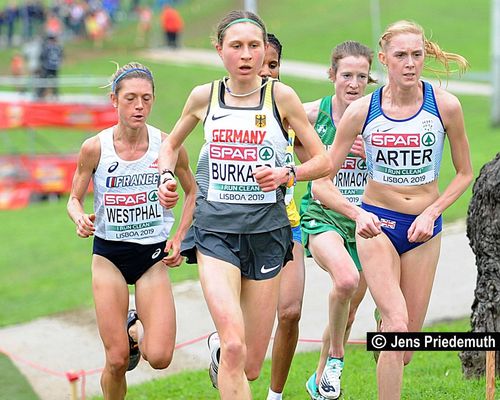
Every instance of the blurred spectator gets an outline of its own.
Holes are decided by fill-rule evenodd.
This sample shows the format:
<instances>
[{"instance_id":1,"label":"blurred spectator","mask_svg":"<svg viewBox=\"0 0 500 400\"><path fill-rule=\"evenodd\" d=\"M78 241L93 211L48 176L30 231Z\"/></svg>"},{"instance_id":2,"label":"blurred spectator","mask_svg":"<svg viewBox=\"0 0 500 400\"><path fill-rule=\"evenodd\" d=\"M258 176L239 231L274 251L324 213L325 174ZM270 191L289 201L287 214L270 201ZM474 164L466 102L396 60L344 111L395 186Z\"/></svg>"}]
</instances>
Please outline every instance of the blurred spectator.
<instances>
[{"instance_id":1,"label":"blurred spectator","mask_svg":"<svg viewBox=\"0 0 500 400\"><path fill-rule=\"evenodd\" d=\"M109 28L109 19L106 12L102 9L99 9L92 12L86 17L85 21L85 25L87 33L90 38L94 43L94 47L98 48L102 48L103 44L103 40Z\"/></svg>"},{"instance_id":2,"label":"blurred spectator","mask_svg":"<svg viewBox=\"0 0 500 400\"><path fill-rule=\"evenodd\" d=\"M10 69L11 75L15 78L22 78L25 74L25 69L24 60L21 54L21 53L16 51L13 55L11 59L10 65ZM24 87L25 86L16 84L15 86L16 90L20 92L24 92Z\"/></svg>"},{"instance_id":3,"label":"blurred spectator","mask_svg":"<svg viewBox=\"0 0 500 400\"><path fill-rule=\"evenodd\" d=\"M162 28L164 32L167 46L171 48L177 48L179 44L179 36L183 29L184 23L182 18L178 11L172 7L167 4L163 9L161 16L161 22Z\"/></svg>"},{"instance_id":4,"label":"blurred spectator","mask_svg":"<svg viewBox=\"0 0 500 400\"><path fill-rule=\"evenodd\" d=\"M151 28L152 18L153 14L151 8L147 5L143 6L140 6L137 8L138 20L136 42L136 44L140 46L149 45L149 39Z\"/></svg>"},{"instance_id":5,"label":"blurred spectator","mask_svg":"<svg viewBox=\"0 0 500 400\"><path fill-rule=\"evenodd\" d=\"M84 25L86 10L84 3L79 1L76 1L71 4L69 12L68 20L68 24L70 29L75 36L81 36L84 32Z\"/></svg>"},{"instance_id":6,"label":"blurred spectator","mask_svg":"<svg viewBox=\"0 0 500 400\"><path fill-rule=\"evenodd\" d=\"M48 36L50 36L56 38L61 36L63 32L63 27L61 21L58 16L55 12L49 12L45 25L45 32L48 38Z\"/></svg>"},{"instance_id":7,"label":"blurred spectator","mask_svg":"<svg viewBox=\"0 0 500 400\"><path fill-rule=\"evenodd\" d=\"M40 75L41 78L52 78L49 86L54 97L58 95L57 77L63 58L63 47L59 44L57 36L51 33L48 33L45 40L42 45L40 57L41 74ZM42 98L46 97L49 90L45 87L41 87L39 93L39 97Z\"/></svg>"},{"instance_id":8,"label":"blurred spectator","mask_svg":"<svg viewBox=\"0 0 500 400\"><path fill-rule=\"evenodd\" d=\"M2 41L2 37L3 27L5 23L5 19L4 12L1 8L0 11L0 46Z\"/></svg>"},{"instance_id":9,"label":"blurred spectator","mask_svg":"<svg viewBox=\"0 0 500 400\"><path fill-rule=\"evenodd\" d=\"M120 4L118 0L102 0L102 8L105 12L109 18L112 23L116 22L116 15L119 9Z\"/></svg>"},{"instance_id":10,"label":"blurred spectator","mask_svg":"<svg viewBox=\"0 0 500 400\"><path fill-rule=\"evenodd\" d=\"M4 13L4 22L7 28L7 46L10 47L13 45L13 39L15 28L15 24L18 17L18 10L16 5L13 1L6 6Z\"/></svg>"},{"instance_id":11,"label":"blurred spectator","mask_svg":"<svg viewBox=\"0 0 500 400\"><path fill-rule=\"evenodd\" d=\"M40 37L36 37L31 40L25 43L22 48L22 52L26 63L26 69L28 74L30 78L38 78L40 74L40 65L42 42Z\"/></svg>"}]
</instances>

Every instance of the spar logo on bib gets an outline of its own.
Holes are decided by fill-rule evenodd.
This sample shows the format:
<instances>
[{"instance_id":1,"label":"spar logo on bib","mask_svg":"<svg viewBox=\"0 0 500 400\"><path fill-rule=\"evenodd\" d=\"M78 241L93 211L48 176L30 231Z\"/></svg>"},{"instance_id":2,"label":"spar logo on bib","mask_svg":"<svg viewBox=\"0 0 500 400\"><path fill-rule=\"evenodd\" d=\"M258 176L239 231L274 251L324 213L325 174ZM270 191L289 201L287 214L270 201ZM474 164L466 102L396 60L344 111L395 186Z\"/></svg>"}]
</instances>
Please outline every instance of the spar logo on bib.
<instances>
[{"instance_id":1,"label":"spar logo on bib","mask_svg":"<svg viewBox=\"0 0 500 400\"><path fill-rule=\"evenodd\" d=\"M152 190L154 191L149 192L148 197L149 201L154 202L158 201L158 191L156 190Z\"/></svg>"},{"instance_id":2,"label":"spar logo on bib","mask_svg":"<svg viewBox=\"0 0 500 400\"><path fill-rule=\"evenodd\" d=\"M118 206L131 207L147 203L147 192L142 192L138 193L118 194L108 193L104 194L104 204L107 206Z\"/></svg>"},{"instance_id":3,"label":"spar logo on bib","mask_svg":"<svg viewBox=\"0 0 500 400\"><path fill-rule=\"evenodd\" d=\"M341 168L343 169L350 170L354 170L356 167L356 158L352 157L347 157L344 161Z\"/></svg>"},{"instance_id":4,"label":"spar logo on bib","mask_svg":"<svg viewBox=\"0 0 500 400\"><path fill-rule=\"evenodd\" d=\"M431 132L427 132L423 135L422 140L423 145L429 147L433 145L436 141L436 139L435 135Z\"/></svg>"},{"instance_id":5,"label":"spar logo on bib","mask_svg":"<svg viewBox=\"0 0 500 400\"><path fill-rule=\"evenodd\" d=\"M365 160L361 158L359 158L357 162L357 168L361 170L366 170L367 168L367 166Z\"/></svg>"},{"instance_id":6,"label":"spar logo on bib","mask_svg":"<svg viewBox=\"0 0 500 400\"><path fill-rule=\"evenodd\" d=\"M263 146L259 151L260 160L267 161L273 158L274 154L274 150L271 147L267 146Z\"/></svg>"},{"instance_id":7,"label":"spar logo on bib","mask_svg":"<svg viewBox=\"0 0 500 400\"><path fill-rule=\"evenodd\" d=\"M394 148L401 147L410 148L414 147L416 148L420 147L420 135L417 133L378 133L372 133L371 138L372 145L377 147L388 148Z\"/></svg>"},{"instance_id":8,"label":"spar logo on bib","mask_svg":"<svg viewBox=\"0 0 500 400\"><path fill-rule=\"evenodd\" d=\"M221 145L212 144L210 147L210 158L218 160L243 161L257 161L258 151L256 146L243 146Z\"/></svg>"}]
</instances>

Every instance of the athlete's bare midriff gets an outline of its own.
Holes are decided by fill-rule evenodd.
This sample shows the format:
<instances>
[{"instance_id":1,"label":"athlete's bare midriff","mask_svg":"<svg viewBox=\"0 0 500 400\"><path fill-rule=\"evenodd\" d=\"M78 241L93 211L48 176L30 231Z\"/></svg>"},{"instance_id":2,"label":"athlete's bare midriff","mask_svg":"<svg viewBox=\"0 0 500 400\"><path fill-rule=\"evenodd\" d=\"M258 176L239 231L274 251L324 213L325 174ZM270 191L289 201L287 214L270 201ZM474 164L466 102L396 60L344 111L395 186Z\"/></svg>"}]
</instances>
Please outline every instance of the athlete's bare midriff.
<instances>
[{"instance_id":1,"label":"athlete's bare midriff","mask_svg":"<svg viewBox=\"0 0 500 400\"><path fill-rule=\"evenodd\" d=\"M407 214L417 215L421 213L439 197L438 185L437 180L424 185L414 186L398 186L385 184L369 180L366 186L363 198L363 202L369 204L402 213Z\"/></svg>"}]
</instances>

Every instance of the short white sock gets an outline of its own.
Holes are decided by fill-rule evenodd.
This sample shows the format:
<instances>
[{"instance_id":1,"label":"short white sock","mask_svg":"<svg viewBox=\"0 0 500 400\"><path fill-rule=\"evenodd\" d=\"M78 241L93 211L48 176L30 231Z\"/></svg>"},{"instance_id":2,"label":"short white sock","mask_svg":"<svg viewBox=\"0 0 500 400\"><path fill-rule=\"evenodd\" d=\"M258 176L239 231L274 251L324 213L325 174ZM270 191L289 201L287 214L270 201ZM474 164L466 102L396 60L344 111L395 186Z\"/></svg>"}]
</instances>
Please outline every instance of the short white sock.
<instances>
[{"instance_id":1,"label":"short white sock","mask_svg":"<svg viewBox=\"0 0 500 400\"><path fill-rule=\"evenodd\" d=\"M267 399L268 400L282 400L282 393L278 393L274 392L270 387L269 389Z\"/></svg>"}]
</instances>

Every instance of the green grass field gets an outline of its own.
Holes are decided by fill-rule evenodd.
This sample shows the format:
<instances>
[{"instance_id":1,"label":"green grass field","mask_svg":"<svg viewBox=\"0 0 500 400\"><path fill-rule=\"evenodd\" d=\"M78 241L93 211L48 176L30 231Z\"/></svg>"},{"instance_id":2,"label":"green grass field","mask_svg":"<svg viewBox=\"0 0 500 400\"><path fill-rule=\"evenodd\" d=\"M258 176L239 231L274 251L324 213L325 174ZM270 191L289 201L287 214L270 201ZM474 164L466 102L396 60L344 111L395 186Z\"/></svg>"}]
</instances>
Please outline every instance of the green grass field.
<instances>
[{"instance_id":1,"label":"green grass field","mask_svg":"<svg viewBox=\"0 0 500 400\"><path fill-rule=\"evenodd\" d=\"M65 198L58 202L35 204L26 209L14 211L0 211L2 239L0 243L0 271L4 277L0 282L0 327L64 311L92 306L90 279L91 241L77 238L65 210ZM278 35L284 45L284 58L328 64L332 47L342 40L355 39L374 46L369 0L319 0L305 3L299 0L259 2L259 12L270 30ZM135 21L126 21L117 26L102 49L94 49L88 41L66 43L62 74L111 75L114 70L113 61L123 64L132 60L144 62L154 71L157 101L149 122L168 132L180 114L184 102L193 86L220 77L224 72L218 68L168 65L149 61L138 56L139 49L134 43ZM471 61L472 72L488 71L490 46L489 5L485 1L472 4L465 0L456 0L452 6L446 1L380 0L381 26L401 18L416 20L423 25L427 33L446 50L462 54ZM500 150L500 128L492 129L489 123L490 99L478 96L460 96L464 111L475 173ZM42 129L33 138L28 131L18 130L0 132L0 154L15 152L76 152L84 139L96 132L75 132L68 130ZM242 7L242 2L234 0L185 0L180 8L187 25L182 40L189 47L211 47L209 38L218 19L229 10ZM169 388L191 387L199 378L206 387L205 372L175 376L149 397L140 397L142 389L131 389L131 398L179 398ZM325 72L325 82L320 82L282 76L283 80L295 89L303 101L309 101L331 93L331 84L327 81ZM316 355L301 355L296 358L301 375L292 375L291 381L297 380L296 398L304 398L303 375L315 363ZM470 188L445 214L445 222L465 217L471 193ZM186 144L193 167L202 141L202 131L199 126L190 136ZM183 266L170 272L172 280L176 282L197 277L196 267ZM449 154L446 148L441 169L441 188L450 180L454 173ZM436 376L451 386L460 387L460 371L445 375L447 368L442 366ZM361 354L360 372L364 366L374 375L369 356ZM161 35L156 25L151 42L161 44ZM14 50L1 49L2 59L8 60ZM0 74L8 74L8 62L0 63ZM92 88L87 91L105 96L107 90ZM368 398L352 392L346 392L346 398ZM421 399L410 391L415 388L409 387L405 398ZM0 361L0 376L11 367ZM424 370L429 355L423 355L422 371L414 370L417 375ZM257 394L266 390L265 386L254 385ZM411 371L419 365L416 361L406 370ZM209 391L206 398L215 398L215 391ZM442 394L446 399L465 398ZM305 185L299 185L297 192L298 198ZM89 197L86 206L90 211L92 202ZM467 394L474 383L467 382ZM404 384L412 386L410 376ZM416 388L420 387L421 378L417 378ZM475 393L481 393L481 382ZM268 377L268 365L263 375ZM6 1L0 0L1 7Z\"/></svg>"},{"instance_id":2,"label":"green grass field","mask_svg":"<svg viewBox=\"0 0 500 400\"><path fill-rule=\"evenodd\" d=\"M1 389L0 394L0 399L5 400L11 399L22 400L38 400L37 396L33 391L31 387L23 375L19 374L13 363L4 355L0 354L0 385Z\"/></svg>"}]
</instances>

